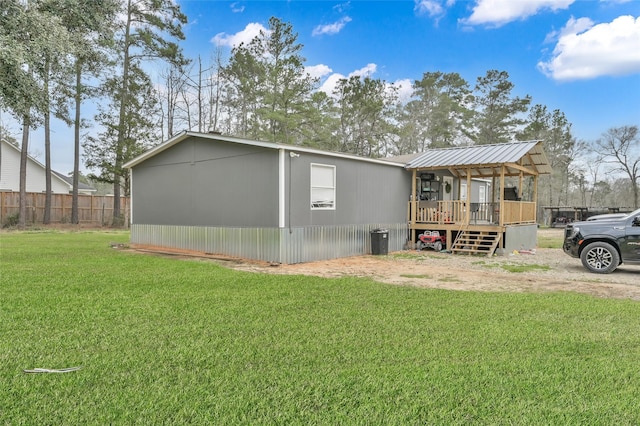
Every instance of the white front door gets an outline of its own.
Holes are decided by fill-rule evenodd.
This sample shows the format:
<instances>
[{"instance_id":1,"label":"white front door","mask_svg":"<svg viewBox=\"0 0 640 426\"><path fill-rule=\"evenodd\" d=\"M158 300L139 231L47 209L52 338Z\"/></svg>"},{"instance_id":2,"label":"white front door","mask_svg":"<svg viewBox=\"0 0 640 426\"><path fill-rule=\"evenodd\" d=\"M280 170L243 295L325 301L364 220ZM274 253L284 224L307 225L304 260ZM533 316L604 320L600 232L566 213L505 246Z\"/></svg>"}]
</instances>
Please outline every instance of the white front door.
<instances>
[{"instance_id":1,"label":"white front door","mask_svg":"<svg viewBox=\"0 0 640 426\"><path fill-rule=\"evenodd\" d=\"M447 176L443 176L442 195L442 199L445 200L452 200L454 191L453 186L453 177ZM447 189L448 187L449 191L447 193Z\"/></svg>"}]
</instances>

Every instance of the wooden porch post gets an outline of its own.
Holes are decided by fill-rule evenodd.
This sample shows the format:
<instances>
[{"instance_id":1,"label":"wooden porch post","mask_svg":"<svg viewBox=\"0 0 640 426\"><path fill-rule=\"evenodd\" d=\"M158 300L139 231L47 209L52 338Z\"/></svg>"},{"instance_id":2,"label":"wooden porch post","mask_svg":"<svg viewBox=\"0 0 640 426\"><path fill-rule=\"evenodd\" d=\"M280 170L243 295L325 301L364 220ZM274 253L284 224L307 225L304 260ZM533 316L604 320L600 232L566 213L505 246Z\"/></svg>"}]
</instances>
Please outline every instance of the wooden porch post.
<instances>
[{"instance_id":1,"label":"wooden porch post","mask_svg":"<svg viewBox=\"0 0 640 426\"><path fill-rule=\"evenodd\" d=\"M465 226L468 226L470 224L471 196L472 191L471 180L471 169L469 166L466 171L467 173L467 193L465 219Z\"/></svg>"},{"instance_id":2,"label":"wooden porch post","mask_svg":"<svg viewBox=\"0 0 640 426\"><path fill-rule=\"evenodd\" d=\"M523 218L523 206L522 201L523 181L523 177L524 175L522 171L520 171L519 178L519 189L520 193L519 212L519 221L522 222Z\"/></svg>"},{"instance_id":3,"label":"wooden porch post","mask_svg":"<svg viewBox=\"0 0 640 426\"><path fill-rule=\"evenodd\" d=\"M411 238L411 244L415 243L416 236L415 223L416 225L417 211L416 188L417 171L415 168L412 173L412 192L410 198L411 202L410 215L409 213L410 218Z\"/></svg>"},{"instance_id":4,"label":"wooden porch post","mask_svg":"<svg viewBox=\"0 0 640 426\"><path fill-rule=\"evenodd\" d=\"M504 225L504 198L505 176L505 166L503 165L501 166L500 185L500 201L499 222L499 226L502 228Z\"/></svg>"},{"instance_id":5,"label":"wooden porch post","mask_svg":"<svg viewBox=\"0 0 640 426\"><path fill-rule=\"evenodd\" d=\"M490 215L491 223L494 224L496 223L496 219L495 215L496 211L496 180L495 171L492 171L491 195L491 202L490 206L491 210L492 210Z\"/></svg>"},{"instance_id":6,"label":"wooden porch post","mask_svg":"<svg viewBox=\"0 0 640 426\"><path fill-rule=\"evenodd\" d=\"M519 178L519 184L520 196L522 196L523 181L524 175L523 171L520 171Z\"/></svg>"},{"instance_id":7,"label":"wooden porch post","mask_svg":"<svg viewBox=\"0 0 640 426\"><path fill-rule=\"evenodd\" d=\"M537 174L533 176L534 181L533 196L533 200L531 200L535 203L534 212L534 219L537 224L537 209L538 189L538 176Z\"/></svg>"}]
</instances>

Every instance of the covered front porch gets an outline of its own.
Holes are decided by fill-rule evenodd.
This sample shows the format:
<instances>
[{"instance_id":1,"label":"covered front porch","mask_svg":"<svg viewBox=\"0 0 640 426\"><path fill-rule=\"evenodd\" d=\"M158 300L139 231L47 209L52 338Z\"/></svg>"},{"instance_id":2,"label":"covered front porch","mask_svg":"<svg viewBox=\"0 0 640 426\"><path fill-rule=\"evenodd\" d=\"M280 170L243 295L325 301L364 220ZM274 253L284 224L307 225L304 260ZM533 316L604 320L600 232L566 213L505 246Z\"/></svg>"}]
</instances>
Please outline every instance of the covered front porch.
<instances>
[{"instance_id":1,"label":"covered front porch","mask_svg":"<svg viewBox=\"0 0 640 426\"><path fill-rule=\"evenodd\" d=\"M509 244L506 240L507 230L516 227L530 228L536 224L538 176L552 172L540 141L499 144L430 150L408 162L406 168L413 173L412 197L408 204L407 215L410 231L409 245L414 244L423 231L437 231L446 237L446 248L454 252L493 252L496 248L505 249ZM442 191L442 184L433 185L429 182L425 185L423 180L425 176L433 182L444 182L448 191ZM422 191L425 186L437 189L428 191L426 197Z\"/></svg>"}]
</instances>

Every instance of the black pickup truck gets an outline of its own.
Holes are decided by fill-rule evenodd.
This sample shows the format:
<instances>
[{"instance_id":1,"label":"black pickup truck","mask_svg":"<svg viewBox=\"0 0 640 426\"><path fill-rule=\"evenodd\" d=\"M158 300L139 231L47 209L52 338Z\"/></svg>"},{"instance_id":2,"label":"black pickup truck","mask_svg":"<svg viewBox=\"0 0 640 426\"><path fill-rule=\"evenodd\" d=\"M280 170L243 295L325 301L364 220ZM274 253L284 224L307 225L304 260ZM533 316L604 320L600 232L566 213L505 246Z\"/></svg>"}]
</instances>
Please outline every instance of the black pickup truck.
<instances>
[{"instance_id":1,"label":"black pickup truck","mask_svg":"<svg viewBox=\"0 0 640 426\"><path fill-rule=\"evenodd\" d=\"M564 236L563 251L574 258L580 258L584 267L591 272L604 274L613 272L621 263L640 264L640 209L631 213L620 218L607 218L590 221L576 222L566 225Z\"/></svg>"}]
</instances>

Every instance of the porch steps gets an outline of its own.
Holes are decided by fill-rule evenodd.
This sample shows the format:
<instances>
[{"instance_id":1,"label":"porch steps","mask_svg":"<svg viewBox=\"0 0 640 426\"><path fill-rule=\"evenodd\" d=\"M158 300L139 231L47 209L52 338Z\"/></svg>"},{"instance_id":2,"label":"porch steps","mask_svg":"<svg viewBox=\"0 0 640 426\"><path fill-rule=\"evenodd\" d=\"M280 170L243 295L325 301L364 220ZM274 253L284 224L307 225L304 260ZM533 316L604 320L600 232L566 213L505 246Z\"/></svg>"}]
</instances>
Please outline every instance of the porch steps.
<instances>
[{"instance_id":1,"label":"porch steps","mask_svg":"<svg viewBox=\"0 0 640 426\"><path fill-rule=\"evenodd\" d=\"M463 230L458 235L451 248L451 252L455 254L466 254L470 255L475 254L484 254L489 257L493 254L499 243L501 238L501 233L485 231L475 231Z\"/></svg>"}]
</instances>

